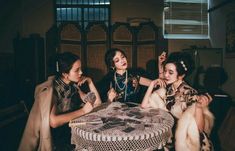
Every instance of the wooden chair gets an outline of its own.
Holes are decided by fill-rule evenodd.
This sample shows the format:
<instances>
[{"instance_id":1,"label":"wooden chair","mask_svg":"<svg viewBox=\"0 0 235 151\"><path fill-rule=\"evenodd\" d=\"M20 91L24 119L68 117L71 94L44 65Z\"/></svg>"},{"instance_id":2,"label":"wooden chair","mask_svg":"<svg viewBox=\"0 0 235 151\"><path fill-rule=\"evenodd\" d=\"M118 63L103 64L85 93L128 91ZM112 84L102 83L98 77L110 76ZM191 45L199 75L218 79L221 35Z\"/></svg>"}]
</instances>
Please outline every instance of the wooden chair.
<instances>
[{"instance_id":1,"label":"wooden chair","mask_svg":"<svg viewBox=\"0 0 235 151\"><path fill-rule=\"evenodd\" d=\"M0 128L4 127L18 119L22 118L28 115L29 113L29 112L24 102L25 101L20 101L20 102L7 108L1 109L0 110Z\"/></svg>"}]
</instances>

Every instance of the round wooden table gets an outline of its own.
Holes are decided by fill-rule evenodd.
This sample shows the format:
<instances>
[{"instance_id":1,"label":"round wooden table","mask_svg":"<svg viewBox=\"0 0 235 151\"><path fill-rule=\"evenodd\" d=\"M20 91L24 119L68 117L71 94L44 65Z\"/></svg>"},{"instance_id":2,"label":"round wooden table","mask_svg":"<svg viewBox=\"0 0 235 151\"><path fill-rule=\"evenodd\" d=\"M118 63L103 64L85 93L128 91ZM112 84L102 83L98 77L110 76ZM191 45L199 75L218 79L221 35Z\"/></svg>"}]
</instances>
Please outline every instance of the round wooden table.
<instances>
[{"instance_id":1,"label":"round wooden table","mask_svg":"<svg viewBox=\"0 0 235 151\"><path fill-rule=\"evenodd\" d=\"M173 117L167 112L163 110L150 108L148 109L143 109L139 107L128 107L127 105L117 102L113 102L105 108L95 112L86 115L76 119L70 122L71 132L72 133L71 142L76 145L76 150L81 150L100 151L104 150L111 151L116 151L120 150L124 151L131 150L135 151L140 150L148 150L161 149L170 139L172 135L171 129L172 129L174 122Z\"/></svg>"}]
</instances>

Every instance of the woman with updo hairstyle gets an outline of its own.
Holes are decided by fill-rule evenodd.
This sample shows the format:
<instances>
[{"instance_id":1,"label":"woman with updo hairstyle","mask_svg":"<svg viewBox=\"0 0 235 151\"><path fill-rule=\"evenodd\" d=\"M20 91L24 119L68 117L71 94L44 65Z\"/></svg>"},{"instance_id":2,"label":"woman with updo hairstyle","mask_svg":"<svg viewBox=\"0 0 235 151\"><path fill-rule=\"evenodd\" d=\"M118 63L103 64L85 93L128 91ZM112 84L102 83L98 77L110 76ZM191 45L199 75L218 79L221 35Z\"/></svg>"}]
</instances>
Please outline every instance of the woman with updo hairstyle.
<instances>
[{"instance_id":1,"label":"woman with updo hairstyle","mask_svg":"<svg viewBox=\"0 0 235 151\"><path fill-rule=\"evenodd\" d=\"M210 95L206 93L199 95L196 90L187 84L184 80L185 77L191 74L194 68L194 62L190 54L183 52L172 52L166 59L162 64L163 68L163 76L159 79L152 81L145 95L141 105L142 108L154 107L155 108L161 108L171 113L175 120L175 125L172 130L173 134L172 142L168 143L165 147L170 150L183 151L189 151L208 150L212 150L211 142L208 137L213 124L213 115L209 111L207 107L212 99ZM157 87L157 90L154 89Z\"/></svg>"},{"instance_id":2,"label":"woman with updo hairstyle","mask_svg":"<svg viewBox=\"0 0 235 151\"><path fill-rule=\"evenodd\" d=\"M123 102L123 103L130 102L138 103L143 99L139 99L140 97L140 85L147 86L149 86L151 80L142 76L141 75L141 74L132 70L128 68L128 62L127 57L124 51L120 49L116 48L112 48L107 51L105 55L105 62L109 71L100 82L100 86L99 91L104 100L106 100L110 102L116 101Z\"/></svg>"},{"instance_id":3,"label":"woman with updo hairstyle","mask_svg":"<svg viewBox=\"0 0 235 151\"><path fill-rule=\"evenodd\" d=\"M81 61L79 57L73 53L67 52L57 54L52 60L55 62L51 64L51 69L56 72L54 76L48 77L48 80L38 85L35 89L35 100L28 119L19 147L19 151L45 150L52 151L70 151L75 149L75 146L71 144L71 130L68 124L71 120L84 115L92 111L96 107L101 104L100 97L95 87L91 78L82 75ZM79 88L86 83L89 89L86 93Z\"/></svg>"},{"instance_id":4,"label":"woman with updo hairstyle","mask_svg":"<svg viewBox=\"0 0 235 151\"><path fill-rule=\"evenodd\" d=\"M79 57L69 52L65 52L58 55L56 59L56 76L53 82L54 94L53 104L52 109L50 115L50 127L51 125L53 144L54 150L64 150L64 151L73 149L73 146L71 144L71 130L68 125L68 122L73 119L79 117L92 111L93 108L97 106L101 103L100 97L95 87L91 78L83 76L82 74L81 61ZM79 87L85 83L87 83L90 90L87 94L82 91Z\"/></svg>"},{"instance_id":5,"label":"woman with updo hairstyle","mask_svg":"<svg viewBox=\"0 0 235 151\"><path fill-rule=\"evenodd\" d=\"M171 63L175 64L178 75L184 75L184 77L188 76L189 75L193 72L195 68L195 64L193 59L189 53L183 52L174 52L169 55L167 59L164 63L164 64Z\"/></svg>"}]
</instances>

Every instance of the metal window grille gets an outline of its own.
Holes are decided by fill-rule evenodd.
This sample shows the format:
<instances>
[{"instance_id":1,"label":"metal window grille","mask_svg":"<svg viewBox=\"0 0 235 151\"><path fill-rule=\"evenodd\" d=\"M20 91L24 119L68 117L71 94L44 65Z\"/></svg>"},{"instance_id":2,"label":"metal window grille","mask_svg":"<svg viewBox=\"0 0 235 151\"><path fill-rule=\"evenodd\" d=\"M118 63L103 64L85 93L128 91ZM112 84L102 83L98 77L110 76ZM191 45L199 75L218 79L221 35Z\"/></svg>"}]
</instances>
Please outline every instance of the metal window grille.
<instances>
[{"instance_id":1,"label":"metal window grille","mask_svg":"<svg viewBox=\"0 0 235 151\"><path fill-rule=\"evenodd\" d=\"M56 0L55 4L56 8L56 21L57 25L59 25L64 22L73 22L78 23L81 27L86 28L87 24L90 22L104 22L108 26L110 22L110 0Z\"/></svg>"}]
</instances>

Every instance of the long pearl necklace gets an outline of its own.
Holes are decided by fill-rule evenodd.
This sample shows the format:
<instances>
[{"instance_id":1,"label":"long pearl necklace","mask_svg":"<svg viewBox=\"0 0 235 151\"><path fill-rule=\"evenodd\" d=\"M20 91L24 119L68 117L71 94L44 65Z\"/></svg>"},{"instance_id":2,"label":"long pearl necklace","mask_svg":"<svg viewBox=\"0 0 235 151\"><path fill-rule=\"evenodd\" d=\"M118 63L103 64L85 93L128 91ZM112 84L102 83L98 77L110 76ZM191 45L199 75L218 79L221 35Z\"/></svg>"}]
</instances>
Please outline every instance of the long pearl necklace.
<instances>
[{"instance_id":1,"label":"long pearl necklace","mask_svg":"<svg viewBox=\"0 0 235 151\"><path fill-rule=\"evenodd\" d=\"M127 82L128 78L128 74L127 69L125 73L125 78L124 83L122 82L124 84L123 87L120 86L117 80L117 72L115 72L114 76L115 86L115 91L116 89L116 85L120 91L121 89L121 91L125 89L124 94L124 100L126 100L126 97L127 93L126 95L127 91L127 86L128 80Z\"/></svg>"}]
</instances>

